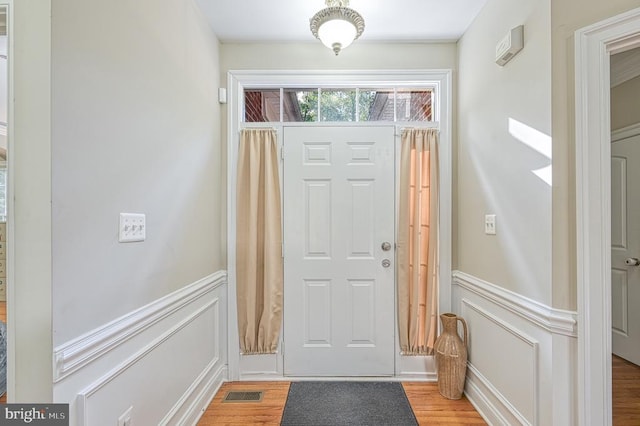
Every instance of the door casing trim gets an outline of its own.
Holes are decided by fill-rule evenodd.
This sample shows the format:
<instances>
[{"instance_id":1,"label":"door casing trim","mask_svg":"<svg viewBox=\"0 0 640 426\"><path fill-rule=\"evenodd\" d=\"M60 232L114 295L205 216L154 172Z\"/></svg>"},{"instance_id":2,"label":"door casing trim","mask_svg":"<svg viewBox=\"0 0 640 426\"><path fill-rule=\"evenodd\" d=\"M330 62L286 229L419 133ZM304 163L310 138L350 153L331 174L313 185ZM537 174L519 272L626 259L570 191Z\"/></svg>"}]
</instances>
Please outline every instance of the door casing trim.
<instances>
[{"instance_id":1,"label":"door casing trim","mask_svg":"<svg viewBox=\"0 0 640 426\"><path fill-rule=\"evenodd\" d=\"M577 379L578 425L612 425L611 324L611 229L611 190L610 55L640 46L640 8L627 12L578 30L575 34L575 112L576 138L575 142L576 168L576 248L578 324L578 360Z\"/></svg>"}]
</instances>

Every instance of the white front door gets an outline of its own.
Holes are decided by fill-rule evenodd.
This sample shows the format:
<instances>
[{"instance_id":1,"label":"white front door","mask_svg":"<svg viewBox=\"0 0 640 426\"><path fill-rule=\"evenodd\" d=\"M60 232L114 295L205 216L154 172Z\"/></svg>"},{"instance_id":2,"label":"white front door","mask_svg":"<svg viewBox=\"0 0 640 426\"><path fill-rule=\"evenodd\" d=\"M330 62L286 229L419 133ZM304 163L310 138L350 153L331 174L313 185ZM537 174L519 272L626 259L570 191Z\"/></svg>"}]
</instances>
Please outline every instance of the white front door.
<instances>
[{"instance_id":1,"label":"white front door","mask_svg":"<svg viewBox=\"0 0 640 426\"><path fill-rule=\"evenodd\" d=\"M611 232L612 254L612 349L613 353L640 366L640 266L636 265L635 259L640 259L640 135L632 137L613 142L612 147L612 217Z\"/></svg>"},{"instance_id":2,"label":"white front door","mask_svg":"<svg viewBox=\"0 0 640 426\"><path fill-rule=\"evenodd\" d=\"M290 376L375 376L394 374L395 322L394 249L394 130L393 126L375 127L346 127L285 127L284 135L284 373ZM391 244L388 250L381 248L384 242Z\"/></svg>"}]
</instances>

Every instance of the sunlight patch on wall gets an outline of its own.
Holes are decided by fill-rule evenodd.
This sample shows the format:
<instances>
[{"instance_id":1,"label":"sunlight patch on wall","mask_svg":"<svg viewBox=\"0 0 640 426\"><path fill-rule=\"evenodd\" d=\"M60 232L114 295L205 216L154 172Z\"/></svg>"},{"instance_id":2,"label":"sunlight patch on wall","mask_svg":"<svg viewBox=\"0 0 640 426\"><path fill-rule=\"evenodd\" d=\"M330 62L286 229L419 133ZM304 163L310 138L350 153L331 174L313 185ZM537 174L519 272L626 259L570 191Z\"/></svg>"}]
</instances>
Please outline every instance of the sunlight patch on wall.
<instances>
[{"instance_id":1,"label":"sunlight patch on wall","mask_svg":"<svg viewBox=\"0 0 640 426\"><path fill-rule=\"evenodd\" d=\"M550 160L552 159L552 138L544 133L512 118L509 118L509 133L515 138L527 146L544 156ZM550 163L548 166L531 171L533 173L550 186L552 185L552 166Z\"/></svg>"},{"instance_id":2,"label":"sunlight patch on wall","mask_svg":"<svg viewBox=\"0 0 640 426\"><path fill-rule=\"evenodd\" d=\"M552 167L550 164L549 166L539 169L531 171L542 180L550 186L552 186Z\"/></svg>"}]
</instances>

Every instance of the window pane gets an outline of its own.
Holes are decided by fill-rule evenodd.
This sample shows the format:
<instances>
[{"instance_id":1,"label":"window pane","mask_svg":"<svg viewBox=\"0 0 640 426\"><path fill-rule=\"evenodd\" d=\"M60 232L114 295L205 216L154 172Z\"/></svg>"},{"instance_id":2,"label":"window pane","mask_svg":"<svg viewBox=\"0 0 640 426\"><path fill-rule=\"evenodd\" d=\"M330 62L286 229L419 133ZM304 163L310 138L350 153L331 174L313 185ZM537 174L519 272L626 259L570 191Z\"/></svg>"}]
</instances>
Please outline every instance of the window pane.
<instances>
[{"instance_id":1,"label":"window pane","mask_svg":"<svg viewBox=\"0 0 640 426\"><path fill-rule=\"evenodd\" d=\"M342 122L355 121L355 105L356 93L355 89L321 89L321 99L320 103L321 113L321 121Z\"/></svg>"},{"instance_id":2,"label":"window pane","mask_svg":"<svg viewBox=\"0 0 640 426\"><path fill-rule=\"evenodd\" d=\"M397 121L433 121L432 98L432 89L402 89L397 91L396 111L397 117Z\"/></svg>"},{"instance_id":3,"label":"window pane","mask_svg":"<svg viewBox=\"0 0 640 426\"><path fill-rule=\"evenodd\" d=\"M313 122L317 121L318 113L318 93L317 89L284 89L283 110L283 121L288 122Z\"/></svg>"},{"instance_id":4,"label":"window pane","mask_svg":"<svg viewBox=\"0 0 640 426\"><path fill-rule=\"evenodd\" d=\"M263 89L261 90L245 90L244 94L245 122L280 122L280 89Z\"/></svg>"},{"instance_id":5,"label":"window pane","mask_svg":"<svg viewBox=\"0 0 640 426\"><path fill-rule=\"evenodd\" d=\"M393 89L361 89L359 96L359 121L394 121L394 107L393 103L394 95Z\"/></svg>"}]
</instances>

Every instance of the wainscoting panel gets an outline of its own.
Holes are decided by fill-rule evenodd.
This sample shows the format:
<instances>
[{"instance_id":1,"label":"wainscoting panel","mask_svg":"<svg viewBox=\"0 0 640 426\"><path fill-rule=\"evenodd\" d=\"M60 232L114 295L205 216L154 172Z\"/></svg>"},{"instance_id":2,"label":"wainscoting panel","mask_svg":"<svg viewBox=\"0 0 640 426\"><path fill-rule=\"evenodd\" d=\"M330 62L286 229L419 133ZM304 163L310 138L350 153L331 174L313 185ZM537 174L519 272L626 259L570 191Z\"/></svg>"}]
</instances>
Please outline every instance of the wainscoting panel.
<instances>
[{"instance_id":1,"label":"wainscoting panel","mask_svg":"<svg viewBox=\"0 0 640 426\"><path fill-rule=\"evenodd\" d=\"M116 425L122 416L130 416L132 424L194 425L223 381L227 380L227 314L226 273L222 271L203 279L60 347L54 351L54 364L57 374L54 390L54 402L70 402L71 425Z\"/></svg>"},{"instance_id":2,"label":"wainscoting panel","mask_svg":"<svg viewBox=\"0 0 640 426\"><path fill-rule=\"evenodd\" d=\"M469 361L465 394L490 424L501 425L537 425L566 424L574 418L573 395L575 389L568 389L564 380L574 369L572 353L576 346L576 312L557 310L462 272L456 270L453 274L452 297L452 310L467 321L469 333ZM554 371L563 373L554 375Z\"/></svg>"},{"instance_id":3,"label":"wainscoting panel","mask_svg":"<svg viewBox=\"0 0 640 426\"><path fill-rule=\"evenodd\" d=\"M538 397L537 389L538 373L538 342L531 338L521 331L511 326L481 307L466 299L462 299L462 317L467 320L470 338L469 347L469 357L473 359L473 369L477 377L487 383L491 383L498 398L506 405L510 406L509 410L518 422L524 424L537 424L536 420ZM509 395L502 395L498 389L505 389ZM517 387L510 386L512 383L518 383Z\"/></svg>"}]
</instances>

